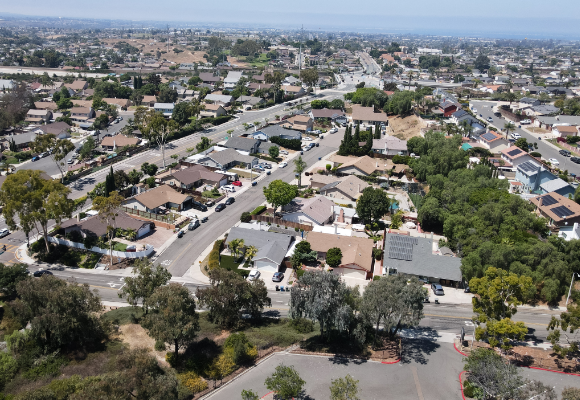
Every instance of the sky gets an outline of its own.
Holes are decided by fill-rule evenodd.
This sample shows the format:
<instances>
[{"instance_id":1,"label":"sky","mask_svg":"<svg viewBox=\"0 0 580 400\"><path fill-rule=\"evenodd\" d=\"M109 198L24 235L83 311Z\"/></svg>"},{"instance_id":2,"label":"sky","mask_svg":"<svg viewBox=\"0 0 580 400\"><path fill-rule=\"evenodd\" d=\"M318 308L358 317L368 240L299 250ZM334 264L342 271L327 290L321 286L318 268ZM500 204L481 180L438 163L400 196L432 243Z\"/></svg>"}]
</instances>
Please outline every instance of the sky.
<instances>
[{"instance_id":1,"label":"sky","mask_svg":"<svg viewBox=\"0 0 580 400\"><path fill-rule=\"evenodd\" d=\"M0 12L30 15L107 19L117 20L150 21L182 22L197 23L232 23L247 27L300 28L302 24L309 31L325 30L369 32L433 34L437 35L539 38L580 39L580 0L557 0L550 2L543 0L487 0L482 2L470 1L450 1L416 0L410 1L358 0L296 0L290 1L268 0L221 0L216 2L193 0L141 0L137 1L121 0L101 0L97 2L84 0L20 0L16 1L0 0Z\"/></svg>"}]
</instances>

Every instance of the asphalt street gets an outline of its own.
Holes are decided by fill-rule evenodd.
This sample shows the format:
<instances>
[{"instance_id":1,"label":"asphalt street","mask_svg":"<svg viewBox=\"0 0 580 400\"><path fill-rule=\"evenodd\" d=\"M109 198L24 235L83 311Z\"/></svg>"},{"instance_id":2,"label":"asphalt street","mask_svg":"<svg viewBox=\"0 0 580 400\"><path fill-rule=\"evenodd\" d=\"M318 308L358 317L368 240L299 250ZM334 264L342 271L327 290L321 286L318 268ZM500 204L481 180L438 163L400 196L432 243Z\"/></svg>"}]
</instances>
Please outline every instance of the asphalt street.
<instances>
[{"instance_id":1,"label":"asphalt street","mask_svg":"<svg viewBox=\"0 0 580 400\"><path fill-rule=\"evenodd\" d=\"M518 127L515 131L523 137L527 139L528 143L538 143L538 149L536 151L542 154L542 157L546 159L553 158L557 159L560 163L559 168L562 170L568 170L569 173L573 173L580 177L580 165L570 161L569 157L565 157L559 154L558 150L554 148L550 145L546 144L544 140L540 140L539 137L544 135L530 134L519 128ZM502 117L497 117L493 115L492 107L496 106L498 102L480 101L471 101L469 106L473 106L477 111L477 116L482 115L484 120L486 120L490 117L494 120L490 124L499 129L503 130L505 124L509 122L509 121Z\"/></svg>"}]
</instances>

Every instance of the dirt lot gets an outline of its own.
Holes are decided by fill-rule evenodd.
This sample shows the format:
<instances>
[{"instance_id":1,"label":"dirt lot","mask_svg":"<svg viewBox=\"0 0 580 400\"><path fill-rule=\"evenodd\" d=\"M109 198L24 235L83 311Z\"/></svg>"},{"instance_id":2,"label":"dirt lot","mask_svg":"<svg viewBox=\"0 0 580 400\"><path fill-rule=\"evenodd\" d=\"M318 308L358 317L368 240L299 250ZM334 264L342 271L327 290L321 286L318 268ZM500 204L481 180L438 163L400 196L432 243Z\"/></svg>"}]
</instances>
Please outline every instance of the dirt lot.
<instances>
[{"instance_id":1,"label":"dirt lot","mask_svg":"<svg viewBox=\"0 0 580 400\"><path fill-rule=\"evenodd\" d=\"M148 349L150 354L154 356L160 363L167 365L165 358L166 351L154 351L155 340L148 335L144 328L143 328L138 324L127 324L119 327L119 339L128 344L131 349L140 348Z\"/></svg>"},{"instance_id":2,"label":"dirt lot","mask_svg":"<svg viewBox=\"0 0 580 400\"><path fill-rule=\"evenodd\" d=\"M170 44L168 53L162 54L162 58L178 63L182 63L205 62L204 55L206 51L200 51L194 52L191 47ZM151 53L154 58L157 51L167 51L167 43L153 42L153 39L108 39L102 43L104 43L108 46L112 46L116 43L122 41L126 42L135 47L139 48L142 53ZM177 54L173 52L173 47L184 51Z\"/></svg>"},{"instance_id":3,"label":"dirt lot","mask_svg":"<svg viewBox=\"0 0 580 400\"><path fill-rule=\"evenodd\" d=\"M413 115L402 118L398 116L392 116L388 117L390 127L392 130L391 134L398 138L402 140L406 140L412 137L420 136L420 131L425 125L420 118L414 115Z\"/></svg>"}]
</instances>

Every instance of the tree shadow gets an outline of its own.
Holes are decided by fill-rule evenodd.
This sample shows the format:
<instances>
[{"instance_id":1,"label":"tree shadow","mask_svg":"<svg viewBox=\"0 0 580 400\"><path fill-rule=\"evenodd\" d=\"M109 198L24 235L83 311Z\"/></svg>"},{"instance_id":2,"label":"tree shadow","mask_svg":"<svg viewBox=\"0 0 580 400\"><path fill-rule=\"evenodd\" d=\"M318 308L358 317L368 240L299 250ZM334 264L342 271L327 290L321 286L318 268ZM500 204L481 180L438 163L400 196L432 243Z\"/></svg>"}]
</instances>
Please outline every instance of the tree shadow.
<instances>
[{"instance_id":1,"label":"tree shadow","mask_svg":"<svg viewBox=\"0 0 580 400\"><path fill-rule=\"evenodd\" d=\"M341 356L335 355L327 359L336 365L342 365L347 366L352 363L352 364L359 365L366 363L367 363L367 359L349 358L343 357Z\"/></svg>"},{"instance_id":2,"label":"tree shadow","mask_svg":"<svg viewBox=\"0 0 580 400\"><path fill-rule=\"evenodd\" d=\"M426 356L431 354L437 350L441 345L435 341L426 339L411 339L405 338L402 340L403 344L403 350L402 354L401 363L405 364L409 364L412 362L425 365L429 362Z\"/></svg>"}]
</instances>

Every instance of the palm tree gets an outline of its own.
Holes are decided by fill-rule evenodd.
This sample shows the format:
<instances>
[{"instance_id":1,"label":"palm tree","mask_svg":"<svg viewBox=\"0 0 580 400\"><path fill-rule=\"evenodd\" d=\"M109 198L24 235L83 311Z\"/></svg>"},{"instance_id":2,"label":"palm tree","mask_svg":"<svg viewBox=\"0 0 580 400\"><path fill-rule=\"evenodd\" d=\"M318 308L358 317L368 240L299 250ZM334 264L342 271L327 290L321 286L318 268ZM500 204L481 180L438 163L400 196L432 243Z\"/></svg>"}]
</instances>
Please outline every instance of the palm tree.
<instances>
[{"instance_id":1,"label":"palm tree","mask_svg":"<svg viewBox=\"0 0 580 400\"><path fill-rule=\"evenodd\" d=\"M250 246L246 249L245 256L248 260L251 260L257 254L258 250L255 246Z\"/></svg>"},{"instance_id":2,"label":"palm tree","mask_svg":"<svg viewBox=\"0 0 580 400\"><path fill-rule=\"evenodd\" d=\"M504 124L504 128L506 131L506 139L508 136L510 131L514 131L516 128L516 126L511 122L506 122L508 123Z\"/></svg>"},{"instance_id":3,"label":"palm tree","mask_svg":"<svg viewBox=\"0 0 580 400\"><path fill-rule=\"evenodd\" d=\"M510 105L511 107L511 103L517 99L517 98L516 94L511 92L507 92L505 95L505 99L510 102Z\"/></svg>"},{"instance_id":4,"label":"palm tree","mask_svg":"<svg viewBox=\"0 0 580 400\"><path fill-rule=\"evenodd\" d=\"M244 240L242 239L234 239L228 245L232 254L233 254L236 259L237 257L244 245Z\"/></svg>"},{"instance_id":5,"label":"palm tree","mask_svg":"<svg viewBox=\"0 0 580 400\"><path fill-rule=\"evenodd\" d=\"M298 188L302 187L301 186L301 175L305 170L307 166L307 162L303 161L301 156L298 157L298 158L294 160L295 167L294 172L298 174Z\"/></svg>"}]
</instances>

